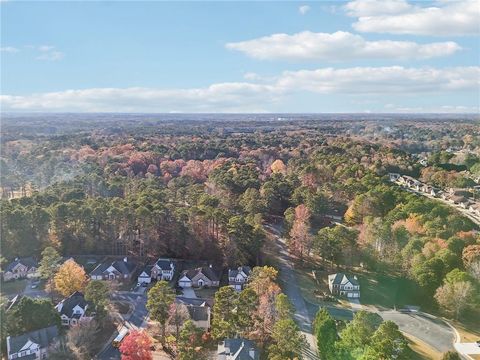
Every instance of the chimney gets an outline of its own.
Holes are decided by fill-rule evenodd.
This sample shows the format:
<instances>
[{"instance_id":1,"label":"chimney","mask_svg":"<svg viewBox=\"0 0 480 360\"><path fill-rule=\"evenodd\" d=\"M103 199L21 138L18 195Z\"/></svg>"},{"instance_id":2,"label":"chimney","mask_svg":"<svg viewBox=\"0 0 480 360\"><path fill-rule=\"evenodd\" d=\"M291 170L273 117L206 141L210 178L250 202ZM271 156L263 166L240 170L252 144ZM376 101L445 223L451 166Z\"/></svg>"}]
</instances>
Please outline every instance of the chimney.
<instances>
[{"instance_id":1,"label":"chimney","mask_svg":"<svg viewBox=\"0 0 480 360\"><path fill-rule=\"evenodd\" d=\"M126 262L127 262L127 257L124 257L123 261Z\"/></svg>"}]
</instances>

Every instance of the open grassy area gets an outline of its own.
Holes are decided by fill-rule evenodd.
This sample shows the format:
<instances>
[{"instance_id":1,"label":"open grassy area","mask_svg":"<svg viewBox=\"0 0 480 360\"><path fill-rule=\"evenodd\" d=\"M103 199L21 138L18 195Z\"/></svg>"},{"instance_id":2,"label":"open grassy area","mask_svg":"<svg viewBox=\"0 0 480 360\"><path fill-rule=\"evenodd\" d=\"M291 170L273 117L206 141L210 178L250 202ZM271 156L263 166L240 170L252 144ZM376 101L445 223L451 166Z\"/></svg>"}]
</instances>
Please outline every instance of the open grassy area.
<instances>
[{"instance_id":1,"label":"open grassy area","mask_svg":"<svg viewBox=\"0 0 480 360\"><path fill-rule=\"evenodd\" d=\"M404 333L408 341L410 347L413 351L413 356L411 360L438 360L442 358L442 354L434 349L424 342L415 337L408 334Z\"/></svg>"},{"instance_id":2,"label":"open grassy area","mask_svg":"<svg viewBox=\"0 0 480 360\"><path fill-rule=\"evenodd\" d=\"M194 290L196 295L198 298L207 299L213 299L216 292L217 292L218 288L200 288Z\"/></svg>"},{"instance_id":3,"label":"open grassy area","mask_svg":"<svg viewBox=\"0 0 480 360\"><path fill-rule=\"evenodd\" d=\"M425 304L424 297L418 286L412 280L405 278L371 273L360 275L359 278L361 289L361 300L362 304L371 305L388 308L401 307L405 305L421 305L424 310L428 304Z\"/></svg>"},{"instance_id":4,"label":"open grassy area","mask_svg":"<svg viewBox=\"0 0 480 360\"><path fill-rule=\"evenodd\" d=\"M6 296L18 294L18 293L23 292L27 283L27 279L20 279L22 280L17 280L6 282L1 281L0 286L1 294Z\"/></svg>"}]
</instances>

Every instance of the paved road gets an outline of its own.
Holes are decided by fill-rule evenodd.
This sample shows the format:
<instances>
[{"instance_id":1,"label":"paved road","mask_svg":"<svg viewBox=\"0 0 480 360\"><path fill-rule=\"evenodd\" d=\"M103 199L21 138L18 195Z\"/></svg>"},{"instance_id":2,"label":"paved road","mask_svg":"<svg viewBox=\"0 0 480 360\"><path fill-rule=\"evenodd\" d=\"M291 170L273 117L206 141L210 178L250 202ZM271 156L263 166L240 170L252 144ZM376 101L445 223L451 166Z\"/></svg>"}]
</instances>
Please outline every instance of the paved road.
<instances>
[{"instance_id":1,"label":"paved road","mask_svg":"<svg viewBox=\"0 0 480 360\"><path fill-rule=\"evenodd\" d=\"M293 261L290 256L284 240L280 235L279 229L272 226L267 228L275 234L276 240L276 245L278 249L279 269L279 279L284 292L288 297L294 306L295 310L294 318L308 341L309 348L304 351L303 355L305 359L318 359L316 341L312 333L312 323L310 315L310 312L298 286L294 271L291 265Z\"/></svg>"},{"instance_id":2,"label":"paved road","mask_svg":"<svg viewBox=\"0 0 480 360\"><path fill-rule=\"evenodd\" d=\"M146 296L147 295L133 292L120 292L112 294L112 298L113 300L129 302L133 307L133 312L126 318L122 316L122 317L125 322L125 326L131 329L135 329L142 328L146 327L146 319L148 315L148 312L146 308ZM110 344L101 353L97 355L97 359L106 360L116 360L120 359L120 352ZM115 332L115 336L119 333Z\"/></svg>"},{"instance_id":3,"label":"paved road","mask_svg":"<svg viewBox=\"0 0 480 360\"><path fill-rule=\"evenodd\" d=\"M380 311L379 313L384 320L390 320L395 322L403 332L410 334L420 339L431 346L439 352L444 352L454 349L453 343L455 338L453 330L443 321L427 314L419 313L403 313L391 310L393 311Z\"/></svg>"}]
</instances>

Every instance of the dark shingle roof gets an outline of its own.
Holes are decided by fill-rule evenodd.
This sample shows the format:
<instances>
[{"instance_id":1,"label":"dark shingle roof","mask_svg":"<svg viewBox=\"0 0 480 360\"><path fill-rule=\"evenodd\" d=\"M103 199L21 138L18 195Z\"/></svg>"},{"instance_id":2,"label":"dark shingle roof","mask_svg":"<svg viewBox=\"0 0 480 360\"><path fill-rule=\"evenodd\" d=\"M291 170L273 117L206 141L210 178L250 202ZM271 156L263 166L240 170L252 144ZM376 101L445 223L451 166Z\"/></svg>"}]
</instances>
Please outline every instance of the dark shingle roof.
<instances>
[{"instance_id":1,"label":"dark shingle roof","mask_svg":"<svg viewBox=\"0 0 480 360\"><path fill-rule=\"evenodd\" d=\"M213 305L211 300L199 298L189 298L181 296L177 296L175 299L175 302L178 303L187 305L206 306L212 307Z\"/></svg>"},{"instance_id":2,"label":"dark shingle roof","mask_svg":"<svg viewBox=\"0 0 480 360\"><path fill-rule=\"evenodd\" d=\"M205 306L188 305L186 306L187 308L189 313L192 320L197 321L204 321L208 320L208 314L209 308Z\"/></svg>"},{"instance_id":3,"label":"dark shingle roof","mask_svg":"<svg viewBox=\"0 0 480 360\"><path fill-rule=\"evenodd\" d=\"M61 303L62 304L60 312L59 310L60 315L65 315L69 317L69 318L73 317L73 310L77 305L84 309L85 309L88 303L85 299L83 294L77 291L78 292L75 292L67 298L63 300L58 304L57 305L58 307Z\"/></svg>"},{"instance_id":4,"label":"dark shingle roof","mask_svg":"<svg viewBox=\"0 0 480 360\"><path fill-rule=\"evenodd\" d=\"M167 271L171 270L171 265L172 261L169 259L159 258L155 264L155 265L161 269Z\"/></svg>"},{"instance_id":5,"label":"dark shingle roof","mask_svg":"<svg viewBox=\"0 0 480 360\"><path fill-rule=\"evenodd\" d=\"M343 284L348 281L353 285L359 285L358 279L356 277L344 274L345 273L336 273L334 278L332 282L332 284L336 284L338 285Z\"/></svg>"},{"instance_id":6,"label":"dark shingle roof","mask_svg":"<svg viewBox=\"0 0 480 360\"><path fill-rule=\"evenodd\" d=\"M18 352L29 340L37 344L42 348L47 348L58 335L58 330L57 326L52 326L50 327L41 329L24 334L19 336L13 337L8 337L7 341L9 345L10 354Z\"/></svg>"},{"instance_id":7,"label":"dark shingle roof","mask_svg":"<svg viewBox=\"0 0 480 360\"><path fill-rule=\"evenodd\" d=\"M38 264L36 260L32 257L25 257L27 258L23 258L17 259L9 264L6 269L5 271L12 271L17 264L21 264L27 266L28 268L35 267L35 268L38 267Z\"/></svg>"},{"instance_id":8,"label":"dark shingle roof","mask_svg":"<svg viewBox=\"0 0 480 360\"><path fill-rule=\"evenodd\" d=\"M191 281L198 273L202 273L208 278L212 281L219 281L219 277L217 273L210 267L202 267L200 268L192 269L183 271L182 276L187 276Z\"/></svg>"},{"instance_id":9,"label":"dark shingle roof","mask_svg":"<svg viewBox=\"0 0 480 360\"><path fill-rule=\"evenodd\" d=\"M239 268L235 269L229 269L228 273L228 277L236 277L239 272L242 271L248 276L250 275L251 269L249 266L240 266Z\"/></svg>"},{"instance_id":10,"label":"dark shingle roof","mask_svg":"<svg viewBox=\"0 0 480 360\"><path fill-rule=\"evenodd\" d=\"M229 355L228 359L237 360L257 360L260 358L258 349L253 341L241 338L237 338L233 339L225 339L222 344L219 345L218 351L218 355ZM254 357L250 356L250 351L252 348L254 351Z\"/></svg>"},{"instance_id":11,"label":"dark shingle roof","mask_svg":"<svg viewBox=\"0 0 480 360\"><path fill-rule=\"evenodd\" d=\"M149 278L151 276L151 272L153 268L153 265L148 265L144 267L140 273L140 276L144 271Z\"/></svg>"},{"instance_id":12,"label":"dark shingle roof","mask_svg":"<svg viewBox=\"0 0 480 360\"><path fill-rule=\"evenodd\" d=\"M134 263L130 262L126 262L122 260L117 260L110 263L105 262L98 265L91 273L91 275L101 275L111 266L112 266L119 272L124 275L128 275L132 273L135 268L136 267Z\"/></svg>"}]
</instances>

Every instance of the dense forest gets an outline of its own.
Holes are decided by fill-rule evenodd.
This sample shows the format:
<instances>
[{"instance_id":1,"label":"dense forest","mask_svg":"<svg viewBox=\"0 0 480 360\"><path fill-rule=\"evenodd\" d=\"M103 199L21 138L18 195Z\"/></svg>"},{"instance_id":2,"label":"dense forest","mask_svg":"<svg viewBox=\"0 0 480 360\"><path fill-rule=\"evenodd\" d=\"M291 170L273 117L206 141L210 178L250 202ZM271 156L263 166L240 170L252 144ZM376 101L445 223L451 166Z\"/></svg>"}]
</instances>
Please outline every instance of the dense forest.
<instances>
[{"instance_id":1,"label":"dense forest","mask_svg":"<svg viewBox=\"0 0 480 360\"><path fill-rule=\"evenodd\" d=\"M480 245L477 225L448 206L401 190L388 181L388 172L412 175L442 186L472 186L473 178L480 173L480 130L477 123L467 119L452 124L448 119L414 119L343 120L302 118L298 119L211 119L185 120L126 117L125 122L84 118L44 119L40 115L29 122L22 118L6 118L2 140L1 177L4 197L1 208L2 256L7 259L38 254L46 247L52 246L66 256L80 254L129 255L144 259L165 256L189 259L215 259L221 265L262 265L262 248L266 241L263 225L273 219L283 218L283 231L288 238L291 251L301 259L316 255L333 265L360 266L377 271L389 269L412 279L430 296L450 281L467 280L478 287L480 255ZM418 163L419 155L429 160L426 166ZM464 151L455 156L449 152L451 148ZM344 225L335 225L331 219L342 219ZM21 190L25 196L12 195Z\"/></svg>"}]
</instances>

